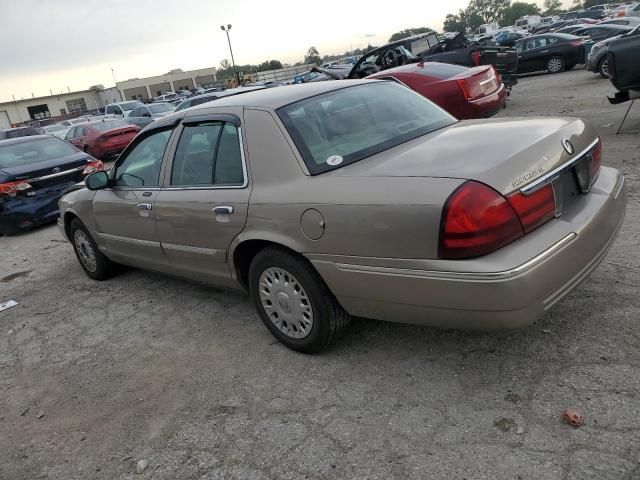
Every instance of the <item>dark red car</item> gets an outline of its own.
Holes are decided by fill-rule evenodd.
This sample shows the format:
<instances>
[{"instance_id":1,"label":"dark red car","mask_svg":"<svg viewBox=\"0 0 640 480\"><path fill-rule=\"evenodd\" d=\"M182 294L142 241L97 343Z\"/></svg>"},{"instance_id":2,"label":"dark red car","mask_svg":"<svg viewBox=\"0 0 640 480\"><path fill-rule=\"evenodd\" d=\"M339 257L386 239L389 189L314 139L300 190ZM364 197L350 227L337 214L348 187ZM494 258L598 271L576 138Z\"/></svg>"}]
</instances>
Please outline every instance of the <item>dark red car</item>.
<instances>
[{"instance_id":1,"label":"dark red car","mask_svg":"<svg viewBox=\"0 0 640 480\"><path fill-rule=\"evenodd\" d=\"M507 92L498 75L492 66L467 67L450 64L431 62L425 62L406 65L382 71L367 77L373 79L388 79L401 83L435 103L458 119L467 119L484 118L492 116L505 106L507 97Z\"/></svg>"},{"instance_id":2,"label":"dark red car","mask_svg":"<svg viewBox=\"0 0 640 480\"><path fill-rule=\"evenodd\" d=\"M102 120L78 124L72 127L67 134L65 139L81 150L88 153L94 157L100 159L104 159L116 156L123 151L126 146L130 143L140 130L140 128L117 119L107 118Z\"/></svg>"}]
</instances>

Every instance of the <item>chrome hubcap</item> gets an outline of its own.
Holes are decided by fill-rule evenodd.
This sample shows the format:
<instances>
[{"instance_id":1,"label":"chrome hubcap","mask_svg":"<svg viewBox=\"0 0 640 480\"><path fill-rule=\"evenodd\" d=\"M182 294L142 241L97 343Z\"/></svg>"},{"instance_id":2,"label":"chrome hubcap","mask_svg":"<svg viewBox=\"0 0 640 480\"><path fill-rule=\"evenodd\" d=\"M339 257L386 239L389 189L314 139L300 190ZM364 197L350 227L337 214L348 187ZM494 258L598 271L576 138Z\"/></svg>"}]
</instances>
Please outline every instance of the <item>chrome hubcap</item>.
<instances>
[{"instance_id":1,"label":"chrome hubcap","mask_svg":"<svg viewBox=\"0 0 640 480\"><path fill-rule=\"evenodd\" d=\"M554 58L549 61L549 67L548 67L551 72L558 72L561 70L562 66L562 61L558 58Z\"/></svg>"},{"instance_id":2,"label":"chrome hubcap","mask_svg":"<svg viewBox=\"0 0 640 480\"><path fill-rule=\"evenodd\" d=\"M259 293L262 306L269 319L281 332L292 338L300 339L309 335L313 325L313 310L309 299L303 287L292 274L280 268L270 267L263 272L259 281Z\"/></svg>"},{"instance_id":3,"label":"chrome hubcap","mask_svg":"<svg viewBox=\"0 0 640 480\"><path fill-rule=\"evenodd\" d=\"M74 234L74 242L79 260L80 260L87 270L91 272L96 272L97 264L95 252L86 234L81 230L76 230Z\"/></svg>"}]
</instances>

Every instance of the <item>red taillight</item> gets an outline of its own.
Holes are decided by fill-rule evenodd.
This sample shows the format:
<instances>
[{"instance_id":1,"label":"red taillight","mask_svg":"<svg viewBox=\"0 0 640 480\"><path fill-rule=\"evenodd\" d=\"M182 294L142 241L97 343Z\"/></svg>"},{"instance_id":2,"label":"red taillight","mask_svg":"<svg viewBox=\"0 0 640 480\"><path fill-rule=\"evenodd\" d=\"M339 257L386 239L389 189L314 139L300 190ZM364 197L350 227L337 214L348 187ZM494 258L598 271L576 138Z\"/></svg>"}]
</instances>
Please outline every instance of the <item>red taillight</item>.
<instances>
[{"instance_id":1,"label":"red taillight","mask_svg":"<svg viewBox=\"0 0 640 480\"><path fill-rule=\"evenodd\" d=\"M466 100L470 100L471 99L471 95L468 83L465 79L458 79L456 81L464 96Z\"/></svg>"},{"instance_id":2,"label":"red taillight","mask_svg":"<svg viewBox=\"0 0 640 480\"><path fill-rule=\"evenodd\" d=\"M469 76L455 80L456 81L466 100L475 100L485 96L489 93L493 93L498 87L500 82L497 80L495 71L493 67L484 67L476 70L480 70L478 73L473 73Z\"/></svg>"},{"instance_id":3,"label":"red taillight","mask_svg":"<svg viewBox=\"0 0 640 480\"><path fill-rule=\"evenodd\" d=\"M88 163L85 167L83 171L83 175L88 175L95 172L104 170L104 165L102 161L98 160L96 160L96 161Z\"/></svg>"},{"instance_id":4,"label":"red taillight","mask_svg":"<svg viewBox=\"0 0 640 480\"><path fill-rule=\"evenodd\" d=\"M598 138L598 141L591 153L592 160L591 161L591 179L595 179L599 172L601 166L602 158L602 142L600 138Z\"/></svg>"},{"instance_id":5,"label":"red taillight","mask_svg":"<svg viewBox=\"0 0 640 480\"><path fill-rule=\"evenodd\" d=\"M471 56L473 65L475 66L479 66L480 64L480 51L476 50L477 51L472 52Z\"/></svg>"},{"instance_id":6,"label":"red taillight","mask_svg":"<svg viewBox=\"0 0 640 480\"><path fill-rule=\"evenodd\" d=\"M449 198L444 207L440 230L439 258L456 259L474 257L490 253L524 235L521 224L512 207L506 199L496 191L486 185L472 181L468 181L456 190Z\"/></svg>"},{"instance_id":7,"label":"red taillight","mask_svg":"<svg viewBox=\"0 0 640 480\"><path fill-rule=\"evenodd\" d=\"M9 182L0 184L0 195L6 195L12 197L16 197L17 193L31 189L31 185L24 181L17 181L15 182Z\"/></svg>"},{"instance_id":8,"label":"red taillight","mask_svg":"<svg viewBox=\"0 0 640 480\"><path fill-rule=\"evenodd\" d=\"M520 220L525 233L529 232L551 219L555 217L555 198L553 188L551 184L547 184L539 190L527 195L521 192L517 192L510 195L507 198L510 204Z\"/></svg>"}]
</instances>

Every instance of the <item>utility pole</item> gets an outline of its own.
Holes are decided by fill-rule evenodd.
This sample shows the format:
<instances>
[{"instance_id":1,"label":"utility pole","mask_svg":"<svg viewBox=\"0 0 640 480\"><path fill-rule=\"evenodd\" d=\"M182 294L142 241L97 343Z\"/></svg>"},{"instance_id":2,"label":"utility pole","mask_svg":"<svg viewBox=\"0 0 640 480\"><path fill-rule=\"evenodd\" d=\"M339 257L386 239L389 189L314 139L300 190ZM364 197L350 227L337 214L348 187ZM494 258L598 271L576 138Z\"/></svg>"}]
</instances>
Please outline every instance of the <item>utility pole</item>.
<instances>
[{"instance_id":1,"label":"utility pole","mask_svg":"<svg viewBox=\"0 0 640 480\"><path fill-rule=\"evenodd\" d=\"M229 32L233 25L229 24L227 26L221 25L221 30L225 31L225 32L227 36L233 68L235 78L238 86L240 86L240 80L239 75L237 71L235 62L231 45L230 39Z\"/></svg>"}]
</instances>

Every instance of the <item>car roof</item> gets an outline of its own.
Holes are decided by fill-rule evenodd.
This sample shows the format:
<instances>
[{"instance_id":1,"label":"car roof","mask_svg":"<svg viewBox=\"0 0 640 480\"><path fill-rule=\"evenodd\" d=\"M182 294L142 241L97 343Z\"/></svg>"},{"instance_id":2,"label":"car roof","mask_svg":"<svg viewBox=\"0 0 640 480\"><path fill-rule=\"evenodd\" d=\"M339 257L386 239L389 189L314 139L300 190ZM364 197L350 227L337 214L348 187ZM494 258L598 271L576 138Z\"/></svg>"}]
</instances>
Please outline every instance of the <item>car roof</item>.
<instances>
[{"instance_id":1,"label":"car roof","mask_svg":"<svg viewBox=\"0 0 640 480\"><path fill-rule=\"evenodd\" d=\"M53 137L49 135L33 135L29 136L25 136L8 139L0 140L0 146L4 146L9 145L30 142L28 141L33 141L39 139L50 139L58 137Z\"/></svg>"},{"instance_id":2,"label":"car roof","mask_svg":"<svg viewBox=\"0 0 640 480\"><path fill-rule=\"evenodd\" d=\"M261 89L239 95L231 95L220 98L214 103L216 107L224 106L241 107L259 107L272 109L276 109L281 107L307 98L359 84L364 84L372 82L374 80L342 80L338 81L315 82ZM190 108L191 112L201 109L211 108L211 104L206 103Z\"/></svg>"}]
</instances>

